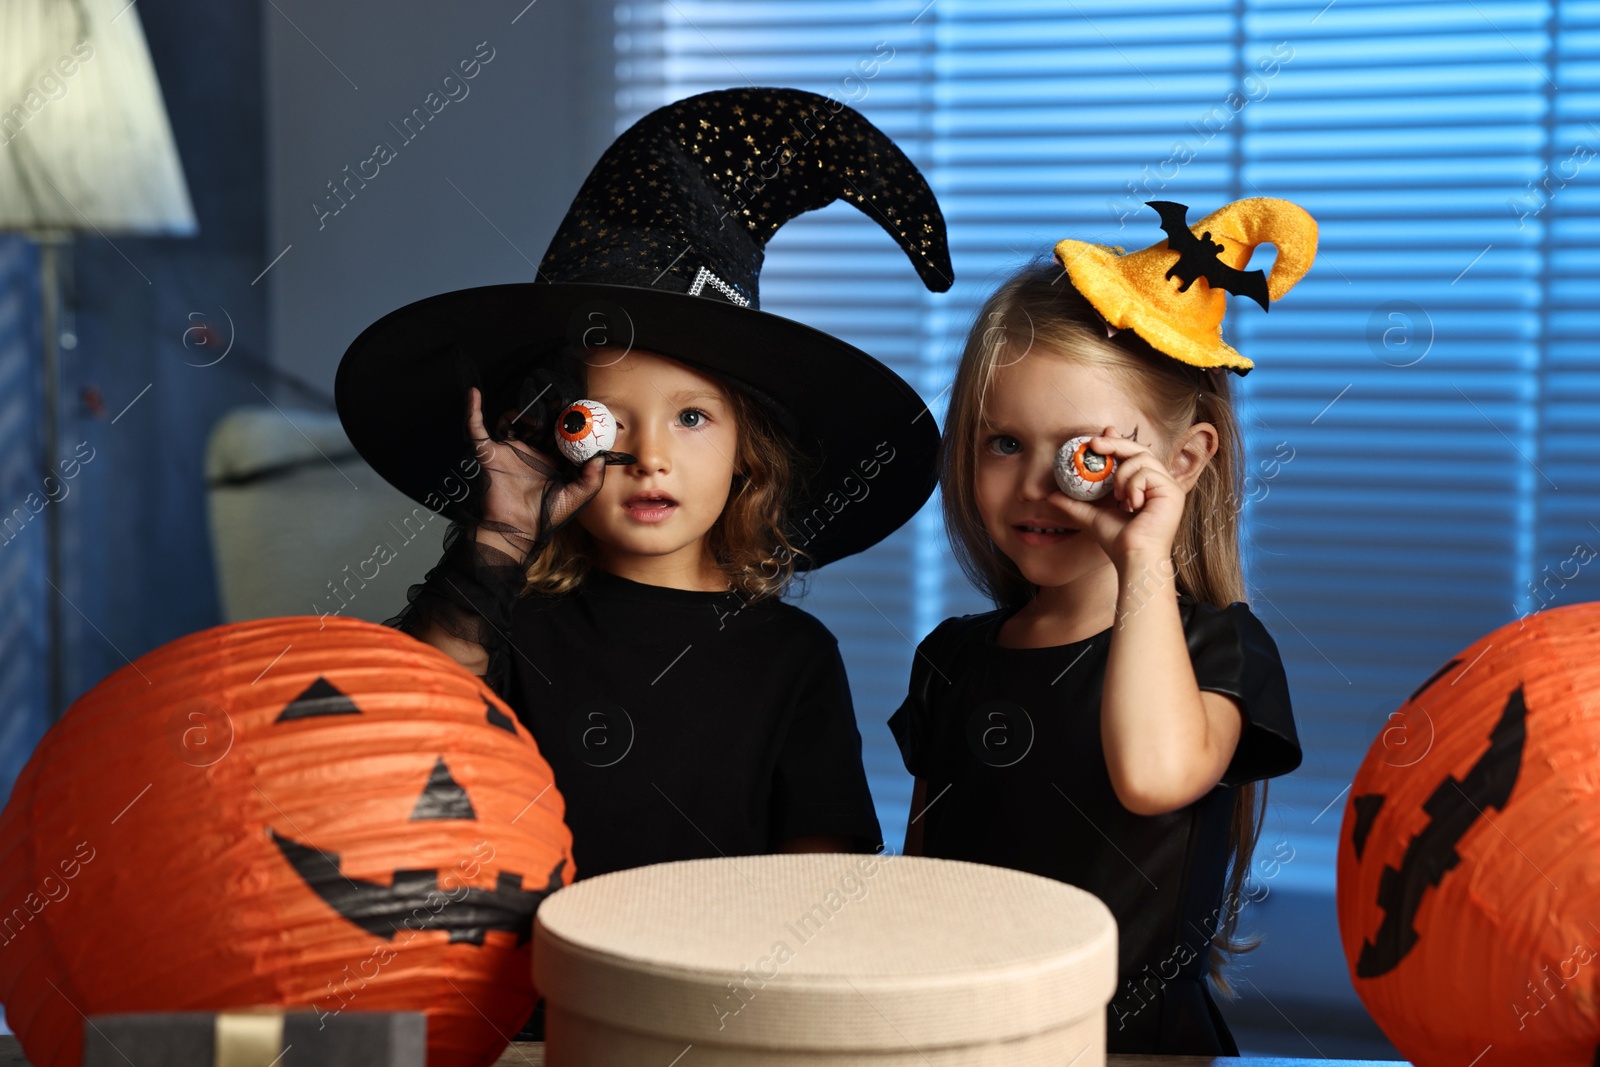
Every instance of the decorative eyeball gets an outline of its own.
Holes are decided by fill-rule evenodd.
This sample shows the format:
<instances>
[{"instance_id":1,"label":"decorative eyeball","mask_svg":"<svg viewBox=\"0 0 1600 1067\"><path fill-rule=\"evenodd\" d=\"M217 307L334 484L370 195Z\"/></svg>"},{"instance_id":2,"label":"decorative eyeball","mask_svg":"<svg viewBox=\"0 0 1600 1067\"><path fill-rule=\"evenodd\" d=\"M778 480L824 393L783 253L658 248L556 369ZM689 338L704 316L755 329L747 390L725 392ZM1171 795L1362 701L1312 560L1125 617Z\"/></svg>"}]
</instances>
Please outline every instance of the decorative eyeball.
<instances>
[{"instance_id":1,"label":"decorative eyeball","mask_svg":"<svg viewBox=\"0 0 1600 1067\"><path fill-rule=\"evenodd\" d=\"M601 452L610 450L616 439L615 421L608 409L597 401L584 399L574 402L563 411L556 425L556 444L563 455L576 464L582 464Z\"/></svg>"},{"instance_id":2,"label":"decorative eyeball","mask_svg":"<svg viewBox=\"0 0 1600 1067\"><path fill-rule=\"evenodd\" d=\"M1075 499L1093 501L1101 498L1110 492L1113 484L1111 476L1117 463L1114 458L1088 449L1088 443L1093 436L1080 436L1067 441L1058 451L1054 466L1055 480L1062 492Z\"/></svg>"}]
</instances>

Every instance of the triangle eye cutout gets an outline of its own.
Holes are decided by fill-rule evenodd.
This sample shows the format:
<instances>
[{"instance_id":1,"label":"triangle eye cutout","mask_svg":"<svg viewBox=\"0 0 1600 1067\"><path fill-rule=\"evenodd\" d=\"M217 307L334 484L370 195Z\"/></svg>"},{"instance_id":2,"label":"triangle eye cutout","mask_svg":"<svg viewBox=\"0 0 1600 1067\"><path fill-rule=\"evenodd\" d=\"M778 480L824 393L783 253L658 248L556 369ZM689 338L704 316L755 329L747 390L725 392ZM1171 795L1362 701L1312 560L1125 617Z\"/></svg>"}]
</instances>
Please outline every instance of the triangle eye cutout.
<instances>
[{"instance_id":1,"label":"triangle eye cutout","mask_svg":"<svg viewBox=\"0 0 1600 1067\"><path fill-rule=\"evenodd\" d=\"M361 714L360 708L346 695L332 685L323 677L319 676L311 685L288 704L274 721L275 723L315 717L334 715Z\"/></svg>"},{"instance_id":2,"label":"triangle eye cutout","mask_svg":"<svg viewBox=\"0 0 1600 1067\"><path fill-rule=\"evenodd\" d=\"M509 733L516 734L515 727L511 719L485 700L486 718L488 723Z\"/></svg>"},{"instance_id":3,"label":"triangle eye cutout","mask_svg":"<svg viewBox=\"0 0 1600 1067\"><path fill-rule=\"evenodd\" d=\"M475 820L476 814L464 789L454 779L443 758L438 757L427 782L410 816L410 821L448 819Z\"/></svg>"}]
</instances>

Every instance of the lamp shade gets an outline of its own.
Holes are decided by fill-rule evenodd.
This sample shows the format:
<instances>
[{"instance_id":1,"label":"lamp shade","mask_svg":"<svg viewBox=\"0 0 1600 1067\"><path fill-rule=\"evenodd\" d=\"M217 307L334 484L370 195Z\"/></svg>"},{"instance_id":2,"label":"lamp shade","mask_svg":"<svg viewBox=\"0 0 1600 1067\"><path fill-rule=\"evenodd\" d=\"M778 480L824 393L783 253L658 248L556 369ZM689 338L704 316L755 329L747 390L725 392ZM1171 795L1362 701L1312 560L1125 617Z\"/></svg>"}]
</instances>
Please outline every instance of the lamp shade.
<instances>
[{"instance_id":1,"label":"lamp shade","mask_svg":"<svg viewBox=\"0 0 1600 1067\"><path fill-rule=\"evenodd\" d=\"M136 7L125 0L9 0L0 7L0 229L32 231L77 230L182 236L196 233L197 225Z\"/></svg>"}]
</instances>

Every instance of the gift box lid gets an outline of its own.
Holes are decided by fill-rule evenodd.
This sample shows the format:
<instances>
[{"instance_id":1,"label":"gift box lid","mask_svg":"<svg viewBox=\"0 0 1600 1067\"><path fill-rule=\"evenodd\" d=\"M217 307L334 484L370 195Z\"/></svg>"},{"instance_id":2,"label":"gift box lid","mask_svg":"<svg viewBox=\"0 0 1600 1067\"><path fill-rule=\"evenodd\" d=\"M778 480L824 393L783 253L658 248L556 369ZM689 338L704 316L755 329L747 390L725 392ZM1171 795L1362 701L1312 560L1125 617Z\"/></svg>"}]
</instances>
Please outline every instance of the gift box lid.
<instances>
[{"instance_id":1,"label":"gift box lid","mask_svg":"<svg viewBox=\"0 0 1600 1067\"><path fill-rule=\"evenodd\" d=\"M1117 929L1109 909L1091 893L1052 879L980 864L916 857L814 853L725 858L666 863L612 873L575 883L545 899L535 918L535 983L550 1003L552 1036L559 1010L605 1025L688 1042L765 1048L892 1050L991 1043L1040 1034L1104 1012L1117 980Z\"/></svg>"},{"instance_id":2,"label":"gift box lid","mask_svg":"<svg viewBox=\"0 0 1600 1067\"><path fill-rule=\"evenodd\" d=\"M85 1019L82 1067L124 1067L129 1064L169 1067L221 1067L251 1063L276 1067L423 1067L426 1058L427 1018L423 1012L323 1011L261 1007L245 1010L214 1012L161 1012L102 1014Z\"/></svg>"}]
</instances>

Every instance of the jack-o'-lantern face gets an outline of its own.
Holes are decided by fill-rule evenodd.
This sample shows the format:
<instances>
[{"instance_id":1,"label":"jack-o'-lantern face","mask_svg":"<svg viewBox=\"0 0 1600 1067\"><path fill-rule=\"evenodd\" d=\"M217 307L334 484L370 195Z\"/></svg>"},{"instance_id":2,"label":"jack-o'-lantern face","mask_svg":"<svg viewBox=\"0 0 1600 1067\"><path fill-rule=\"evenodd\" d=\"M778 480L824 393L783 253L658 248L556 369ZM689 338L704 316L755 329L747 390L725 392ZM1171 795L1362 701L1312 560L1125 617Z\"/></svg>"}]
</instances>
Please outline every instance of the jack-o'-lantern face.
<instances>
[{"instance_id":1,"label":"jack-o'-lantern face","mask_svg":"<svg viewBox=\"0 0 1600 1067\"><path fill-rule=\"evenodd\" d=\"M1590 888L1600 875L1600 664L1591 653L1600 627L1600 604L1580 604L1534 615L1489 634L1450 660L1412 693L1374 744L1352 782L1338 849L1338 906L1341 935L1355 989L1398 1050L1418 1065L1591 1064L1600 1039L1600 968L1592 965L1600 948L1600 911L1592 911Z\"/></svg>"},{"instance_id":2,"label":"jack-o'-lantern face","mask_svg":"<svg viewBox=\"0 0 1600 1067\"><path fill-rule=\"evenodd\" d=\"M394 869L387 884L350 877L340 871L340 855L299 842L269 825L269 834L287 862L311 890L339 915L366 931L389 940L424 930L445 930L450 941L482 945L489 929L514 934L520 946L530 939L533 914L544 897L563 886L562 873L568 861L562 857L536 889L524 888L524 875L501 869L492 889L477 888L460 881L467 868L456 871L442 868ZM478 817L467 792L455 779L442 755L435 762L407 820L476 822ZM279 724L335 715L362 715L355 701L321 677L288 704L273 722ZM485 699L484 718L489 725L517 736L514 720ZM473 868L481 866L475 847Z\"/></svg>"},{"instance_id":3,"label":"jack-o'-lantern face","mask_svg":"<svg viewBox=\"0 0 1600 1067\"><path fill-rule=\"evenodd\" d=\"M560 796L531 736L489 689L442 653L395 630L358 621L308 618L266 619L204 631L158 649L116 673L80 699L38 747L0 820L0 858L0 886L0 910L33 898L59 858L76 859L69 891L0 933L8 945L35 937L52 951L0 951L0 998L31 1062L47 1067L77 1063L84 1014L136 1011L220 1010L265 1005L306 1008L325 1016L350 1011L426 1011L430 1064L491 1064L532 1008L530 924L539 902L574 875Z\"/></svg>"}]
</instances>

